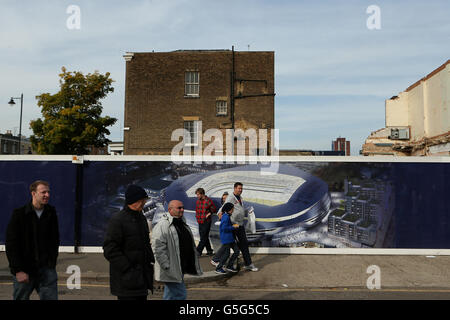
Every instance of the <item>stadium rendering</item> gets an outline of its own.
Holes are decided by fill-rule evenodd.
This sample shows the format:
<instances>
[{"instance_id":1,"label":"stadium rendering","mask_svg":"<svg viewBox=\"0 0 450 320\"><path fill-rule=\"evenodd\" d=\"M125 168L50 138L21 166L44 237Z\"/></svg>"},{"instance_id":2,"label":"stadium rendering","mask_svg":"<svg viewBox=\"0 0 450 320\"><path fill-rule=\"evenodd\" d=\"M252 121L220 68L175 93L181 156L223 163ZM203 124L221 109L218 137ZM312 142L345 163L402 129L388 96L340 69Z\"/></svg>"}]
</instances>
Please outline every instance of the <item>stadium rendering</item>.
<instances>
[{"instance_id":1,"label":"stadium rendering","mask_svg":"<svg viewBox=\"0 0 450 320\"><path fill-rule=\"evenodd\" d=\"M232 193L234 183L238 181L243 183L244 189L242 196L247 207L253 208L256 219L256 233L248 235L249 241L257 241L286 229L296 228L307 229L319 223L329 212L331 200L327 184L320 179L304 171L287 164L279 164L279 171L273 175L265 175L261 174L262 165L254 164L203 173L196 173L181 177L173 182L166 190L165 194L166 206L169 201L176 199L184 203L186 220L191 227L197 228L195 216L195 208L196 200L195 189L202 187L219 209L222 194L226 191Z\"/></svg>"}]
</instances>

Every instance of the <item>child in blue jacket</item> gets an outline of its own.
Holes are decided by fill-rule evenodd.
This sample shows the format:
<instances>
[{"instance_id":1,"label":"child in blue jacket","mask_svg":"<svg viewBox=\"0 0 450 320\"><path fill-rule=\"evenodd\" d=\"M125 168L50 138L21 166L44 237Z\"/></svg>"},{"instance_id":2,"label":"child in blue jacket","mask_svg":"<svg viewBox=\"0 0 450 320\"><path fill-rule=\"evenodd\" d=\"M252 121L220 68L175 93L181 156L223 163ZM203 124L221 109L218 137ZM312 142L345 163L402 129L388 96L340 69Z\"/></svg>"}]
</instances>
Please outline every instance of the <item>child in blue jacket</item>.
<instances>
[{"instance_id":1,"label":"child in blue jacket","mask_svg":"<svg viewBox=\"0 0 450 320\"><path fill-rule=\"evenodd\" d=\"M230 218L234 209L234 205L231 203L226 203L222 209L222 213L223 213L220 226L220 239L223 246L225 250L219 250L224 253L219 257L219 263L216 268L215 272L219 274L227 272L225 271L233 272L237 272L237 269L233 268L233 264L239 255L240 252L236 242L232 231L236 229L240 226L237 224L232 225ZM223 267L230 255L230 249L233 249L233 254L229 260L226 267L224 269Z\"/></svg>"}]
</instances>

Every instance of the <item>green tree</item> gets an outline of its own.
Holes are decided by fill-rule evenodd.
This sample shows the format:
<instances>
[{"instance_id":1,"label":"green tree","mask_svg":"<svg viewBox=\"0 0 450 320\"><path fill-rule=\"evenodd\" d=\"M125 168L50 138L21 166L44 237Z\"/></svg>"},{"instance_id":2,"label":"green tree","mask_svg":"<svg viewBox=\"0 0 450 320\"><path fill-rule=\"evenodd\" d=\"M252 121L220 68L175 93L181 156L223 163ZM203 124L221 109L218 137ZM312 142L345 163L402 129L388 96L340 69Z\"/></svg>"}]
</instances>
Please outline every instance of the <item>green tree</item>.
<instances>
[{"instance_id":1,"label":"green tree","mask_svg":"<svg viewBox=\"0 0 450 320\"><path fill-rule=\"evenodd\" d=\"M96 71L85 76L80 72L67 72L64 66L60 75L60 90L56 94L44 93L36 97L38 105L41 109L42 117L30 122L30 126L34 133L30 138L34 149L39 154L69 154L80 155L89 153L88 146L103 147L110 141L105 137L111 133L107 128L115 123L118 119L107 116L101 117L103 107L100 101L110 92L115 91L111 85L113 81L110 77L110 72L103 75Z\"/></svg>"}]
</instances>

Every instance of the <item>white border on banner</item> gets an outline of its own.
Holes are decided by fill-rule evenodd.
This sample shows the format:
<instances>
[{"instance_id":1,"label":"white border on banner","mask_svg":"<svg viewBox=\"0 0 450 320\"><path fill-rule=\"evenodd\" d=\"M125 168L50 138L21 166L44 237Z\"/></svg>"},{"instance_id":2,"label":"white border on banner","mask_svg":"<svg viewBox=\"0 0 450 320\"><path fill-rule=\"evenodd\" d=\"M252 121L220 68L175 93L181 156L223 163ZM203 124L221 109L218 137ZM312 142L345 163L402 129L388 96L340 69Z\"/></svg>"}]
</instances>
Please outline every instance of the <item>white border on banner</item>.
<instances>
[{"instance_id":1,"label":"white border on banner","mask_svg":"<svg viewBox=\"0 0 450 320\"><path fill-rule=\"evenodd\" d=\"M376 162L421 163L450 163L450 157L441 156L419 157L373 156L180 156L174 157L167 155L158 156L150 155L85 155L83 157L84 161L174 161L198 163L205 162L242 162L244 158L246 163L269 162ZM2 160L1 155L0 160Z\"/></svg>"},{"instance_id":2,"label":"white border on banner","mask_svg":"<svg viewBox=\"0 0 450 320\"><path fill-rule=\"evenodd\" d=\"M85 155L81 156L69 155L0 155L0 161L73 161L74 157L81 157L85 161L169 161L194 162L198 163L205 162L242 162L244 159L246 163L267 162L381 162L404 163L450 163L450 157L446 156L412 157L382 156L289 156L181 156L173 157L169 155L163 155L159 156L151 155Z\"/></svg>"}]
</instances>

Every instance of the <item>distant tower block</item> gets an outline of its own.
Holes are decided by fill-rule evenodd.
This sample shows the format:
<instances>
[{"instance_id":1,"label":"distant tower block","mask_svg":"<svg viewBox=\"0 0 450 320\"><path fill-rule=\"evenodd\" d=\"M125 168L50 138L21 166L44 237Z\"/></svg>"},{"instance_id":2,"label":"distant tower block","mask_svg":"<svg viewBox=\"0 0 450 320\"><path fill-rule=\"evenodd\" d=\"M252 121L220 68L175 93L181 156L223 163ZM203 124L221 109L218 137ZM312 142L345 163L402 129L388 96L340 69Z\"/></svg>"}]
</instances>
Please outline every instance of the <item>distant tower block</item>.
<instances>
[{"instance_id":1,"label":"distant tower block","mask_svg":"<svg viewBox=\"0 0 450 320\"><path fill-rule=\"evenodd\" d=\"M332 142L332 151L345 151L345 156L350 156L350 141L347 141L346 138L342 138L340 137L333 141Z\"/></svg>"}]
</instances>

